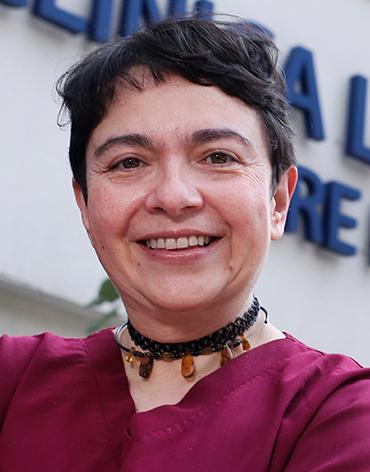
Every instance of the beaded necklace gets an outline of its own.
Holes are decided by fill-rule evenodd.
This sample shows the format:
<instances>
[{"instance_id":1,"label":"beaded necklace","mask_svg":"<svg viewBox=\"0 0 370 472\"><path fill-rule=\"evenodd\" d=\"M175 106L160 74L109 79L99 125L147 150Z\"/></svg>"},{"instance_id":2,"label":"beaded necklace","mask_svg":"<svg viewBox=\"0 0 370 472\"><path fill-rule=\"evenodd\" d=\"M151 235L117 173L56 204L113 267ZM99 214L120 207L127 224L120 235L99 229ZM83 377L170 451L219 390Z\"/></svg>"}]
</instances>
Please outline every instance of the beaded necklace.
<instances>
[{"instance_id":1,"label":"beaded necklace","mask_svg":"<svg viewBox=\"0 0 370 472\"><path fill-rule=\"evenodd\" d=\"M181 373L184 378L188 379L192 378L195 372L195 366L193 357L209 354L215 352L221 352L220 366L224 365L228 363L233 357L232 349L242 344L243 351L250 350L250 345L244 333L247 330L256 322L260 308L265 314L265 324L268 316L266 309L260 306L258 299L254 296L252 304L246 312L235 320L211 334L198 339L184 342L174 343L160 343L144 336L136 330L129 320L117 328L115 335L115 339L119 347L126 353L125 360L131 364L137 359L140 361L139 368L139 375L145 379L149 378L153 368L154 360L158 360L171 361L177 359L182 359L181 366ZM120 337L123 330L126 326L133 342L144 351L139 351L133 346L129 348L123 345L120 341Z\"/></svg>"}]
</instances>

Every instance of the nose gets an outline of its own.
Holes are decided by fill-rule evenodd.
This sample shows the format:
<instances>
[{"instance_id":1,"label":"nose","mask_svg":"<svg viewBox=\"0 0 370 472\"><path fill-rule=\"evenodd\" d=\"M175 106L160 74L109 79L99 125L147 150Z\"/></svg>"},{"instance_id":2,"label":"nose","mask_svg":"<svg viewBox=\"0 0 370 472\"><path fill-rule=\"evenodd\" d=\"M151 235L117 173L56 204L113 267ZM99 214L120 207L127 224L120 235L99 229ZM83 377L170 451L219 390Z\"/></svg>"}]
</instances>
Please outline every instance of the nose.
<instances>
[{"instance_id":1,"label":"nose","mask_svg":"<svg viewBox=\"0 0 370 472\"><path fill-rule=\"evenodd\" d=\"M163 212L172 218L175 218L191 210L200 209L203 205L203 197L201 193L194 183L190 174L184 169L178 168L162 169L156 177L154 184L147 196L146 201L146 209L152 213Z\"/></svg>"}]
</instances>

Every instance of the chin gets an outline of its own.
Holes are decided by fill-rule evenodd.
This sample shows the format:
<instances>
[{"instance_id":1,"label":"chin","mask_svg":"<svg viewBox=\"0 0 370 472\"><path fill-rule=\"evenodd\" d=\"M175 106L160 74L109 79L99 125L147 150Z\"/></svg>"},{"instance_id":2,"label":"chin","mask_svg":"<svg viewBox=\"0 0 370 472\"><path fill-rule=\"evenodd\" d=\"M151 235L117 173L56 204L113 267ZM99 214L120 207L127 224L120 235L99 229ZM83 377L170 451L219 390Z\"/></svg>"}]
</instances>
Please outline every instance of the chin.
<instances>
[{"instance_id":1,"label":"chin","mask_svg":"<svg viewBox=\"0 0 370 472\"><path fill-rule=\"evenodd\" d=\"M169 290L164 293L147 294L147 299L151 300L160 310L172 312L178 312L197 311L203 307L205 308L214 304L214 301L220 291L216 290L206 290L200 286L196 286L177 291L179 290L173 291Z\"/></svg>"}]
</instances>

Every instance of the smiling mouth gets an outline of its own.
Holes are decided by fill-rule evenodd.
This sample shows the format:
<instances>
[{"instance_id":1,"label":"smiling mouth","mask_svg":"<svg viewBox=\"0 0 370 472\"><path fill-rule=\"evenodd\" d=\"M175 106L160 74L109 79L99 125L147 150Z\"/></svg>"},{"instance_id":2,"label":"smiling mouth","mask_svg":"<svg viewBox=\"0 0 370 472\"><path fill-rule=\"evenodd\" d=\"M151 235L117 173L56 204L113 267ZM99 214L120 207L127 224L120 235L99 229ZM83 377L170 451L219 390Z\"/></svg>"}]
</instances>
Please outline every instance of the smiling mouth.
<instances>
[{"instance_id":1,"label":"smiling mouth","mask_svg":"<svg viewBox=\"0 0 370 472\"><path fill-rule=\"evenodd\" d=\"M188 237L170 238L154 238L143 240L137 242L141 244L152 250L156 249L173 250L177 250L208 246L221 238L211 236L203 235L199 236L195 235L192 235Z\"/></svg>"}]
</instances>

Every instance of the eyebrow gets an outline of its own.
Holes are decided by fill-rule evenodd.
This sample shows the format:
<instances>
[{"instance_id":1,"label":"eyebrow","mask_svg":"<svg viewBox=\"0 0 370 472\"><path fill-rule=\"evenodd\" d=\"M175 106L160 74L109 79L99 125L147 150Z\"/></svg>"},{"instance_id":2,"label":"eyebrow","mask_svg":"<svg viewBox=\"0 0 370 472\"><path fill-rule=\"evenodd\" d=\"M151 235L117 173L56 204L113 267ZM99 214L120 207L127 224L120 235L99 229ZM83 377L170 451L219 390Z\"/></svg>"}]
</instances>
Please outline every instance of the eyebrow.
<instances>
[{"instance_id":1,"label":"eyebrow","mask_svg":"<svg viewBox=\"0 0 370 472\"><path fill-rule=\"evenodd\" d=\"M152 142L148 136L137 133L130 133L132 134L127 134L109 138L97 147L94 152L94 157L98 158L111 148L121 146L144 147L149 148L154 147Z\"/></svg>"},{"instance_id":2,"label":"eyebrow","mask_svg":"<svg viewBox=\"0 0 370 472\"><path fill-rule=\"evenodd\" d=\"M121 146L129 146L136 147L153 148L155 147L153 141L146 135L138 133L131 133L109 138L97 147L94 153L95 158L98 158L111 148ZM198 130L191 134L187 140L193 144L203 144L211 141L229 138L236 139L241 142L241 144L254 147L252 143L248 139L248 138L236 131L228 128L207 128L205 129Z\"/></svg>"},{"instance_id":3,"label":"eyebrow","mask_svg":"<svg viewBox=\"0 0 370 472\"><path fill-rule=\"evenodd\" d=\"M234 130L227 128L210 128L208 129L204 129L194 132L191 137L191 141L196 144L201 144L205 143L209 141L221 139L228 138L236 139L245 145L254 147L250 141L249 141L247 137Z\"/></svg>"}]
</instances>

